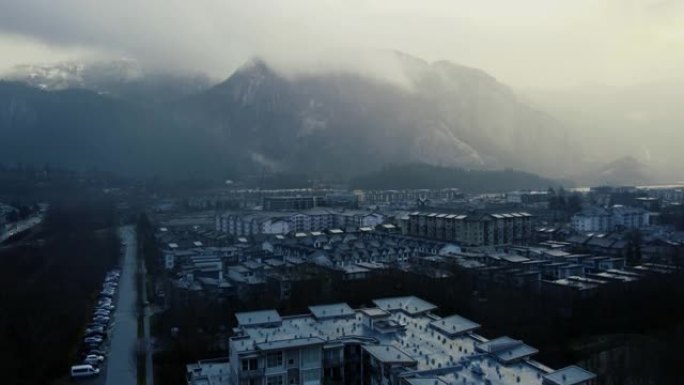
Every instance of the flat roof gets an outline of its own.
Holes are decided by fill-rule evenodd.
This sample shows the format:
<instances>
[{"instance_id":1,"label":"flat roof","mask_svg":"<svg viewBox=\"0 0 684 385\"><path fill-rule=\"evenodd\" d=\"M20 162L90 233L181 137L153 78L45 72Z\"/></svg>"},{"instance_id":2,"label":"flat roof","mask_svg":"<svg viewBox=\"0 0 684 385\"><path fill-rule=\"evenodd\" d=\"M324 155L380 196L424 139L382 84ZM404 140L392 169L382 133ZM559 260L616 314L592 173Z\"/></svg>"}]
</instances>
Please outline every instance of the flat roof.
<instances>
[{"instance_id":1,"label":"flat roof","mask_svg":"<svg viewBox=\"0 0 684 385\"><path fill-rule=\"evenodd\" d=\"M417 364L417 361L401 350L391 345L367 345L362 348L379 361L383 363L413 364Z\"/></svg>"},{"instance_id":2,"label":"flat roof","mask_svg":"<svg viewBox=\"0 0 684 385\"><path fill-rule=\"evenodd\" d=\"M269 325L242 329L243 335L232 337L230 341L230 349L242 357L254 357L259 344L273 342L266 347L279 346L274 344L287 339L304 339L296 343L323 347L351 343L369 346L392 346L409 357L410 361L400 353L399 361L393 356L389 355L387 359L398 363L395 365L408 364L411 370L411 377L437 379L449 384L454 384L454 370L458 371L459 383L465 378L465 382L470 384L482 382L483 378L498 379L492 383L511 384L542 385L543 377L553 371L530 360L521 360L511 365L493 353L484 353L475 347L488 340L471 332L451 337L435 331L429 325L435 321L435 317L431 314L410 315L403 312L388 312L375 308L356 310L356 317L317 320L309 313L297 316L283 318L282 323L274 327ZM390 321L403 326L406 331L394 333L384 333L368 326L364 317L367 312L383 314ZM306 339L315 337L322 339L325 343L320 346L318 341ZM384 355L389 352L380 350L377 355ZM293 345L282 345L284 350ZM412 385L435 385L422 383ZM459 366L467 362L467 367ZM390 354L396 351L390 348ZM436 385L445 385L441 381ZM461 371L457 367L467 369Z\"/></svg>"},{"instance_id":3,"label":"flat roof","mask_svg":"<svg viewBox=\"0 0 684 385\"><path fill-rule=\"evenodd\" d=\"M446 385L447 383L437 377L421 377L419 378L407 378L406 377L405 382L410 385Z\"/></svg>"},{"instance_id":4,"label":"flat roof","mask_svg":"<svg viewBox=\"0 0 684 385\"><path fill-rule=\"evenodd\" d=\"M530 259L526 257L522 256L514 255L502 255L504 256L500 256L500 258L508 262L513 263L522 263L530 261Z\"/></svg>"},{"instance_id":5,"label":"flat roof","mask_svg":"<svg viewBox=\"0 0 684 385\"><path fill-rule=\"evenodd\" d=\"M235 316L237 319L240 326L255 326L272 323L278 323L283 322L279 314L276 310L262 310L260 311L246 312L236 313Z\"/></svg>"},{"instance_id":6,"label":"flat roof","mask_svg":"<svg viewBox=\"0 0 684 385\"><path fill-rule=\"evenodd\" d=\"M477 349L491 354L501 361L505 363L527 357L532 355L538 353L537 349L523 343L523 341L511 339L510 337L505 336L482 343L477 346Z\"/></svg>"},{"instance_id":7,"label":"flat roof","mask_svg":"<svg viewBox=\"0 0 684 385\"><path fill-rule=\"evenodd\" d=\"M448 336L453 336L470 331L477 329L481 326L476 323L458 315L453 315L430 323L430 326L438 330L444 334Z\"/></svg>"},{"instance_id":8,"label":"flat roof","mask_svg":"<svg viewBox=\"0 0 684 385\"><path fill-rule=\"evenodd\" d=\"M370 272L370 270L356 265L344 265L337 268L340 270L348 274L365 273Z\"/></svg>"},{"instance_id":9,"label":"flat roof","mask_svg":"<svg viewBox=\"0 0 684 385\"><path fill-rule=\"evenodd\" d=\"M437 308L437 306L419 298L414 296L407 296L405 297L396 297L379 299L373 300L373 303L381 309L390 311L401 310L411 315L419 314L433 310Z\"/></svg>"},{"instance_id":10,"label":"flat roof","mask_svg":"<svg viewBox=\"0 0 684 385\"><path fill-rule=\"evenodd\" d=\"M314 345L320 345L326 343L323 339L319 337L307 337L305 338L286 339L282 340L265 342L256 344L257 349L265 351L272 350L279 350L295 348Z\"/></svg>"},{"instance_id":11,"label":"flat roof","mask_svg":"<svg viewBox=\"0 0 684 385\"><path fill-rule=\"evenodd\" d=\"M553 372L544 376L545 381L558 385L577 385L596 378L596 375L577 366L573 365Z\"/></svg>"},{"instance_id":12,"label":"flat roof","mask_svg":"<svg viewBox=\"0 0 684 385\"><path fill-rule=\"evenodd\" d=\"M373 318L386 317L390 315L390 313L384 310L377 308L368 308L364 309L361 309L360 312L369 317Z\"/></svg>"},{"instance_id":13,"label":"flat roof","mask_svg":"<svg viewBox=\"0 0 684 385\"><path fill-rule=\"evenodd\" d=\"M336 303L338 304L319 305L313 306L309 306L309 310L316 319L322 319L337 318L354 316L355 314L354 310L346 303Z\"/></svg>"}]
</instances>

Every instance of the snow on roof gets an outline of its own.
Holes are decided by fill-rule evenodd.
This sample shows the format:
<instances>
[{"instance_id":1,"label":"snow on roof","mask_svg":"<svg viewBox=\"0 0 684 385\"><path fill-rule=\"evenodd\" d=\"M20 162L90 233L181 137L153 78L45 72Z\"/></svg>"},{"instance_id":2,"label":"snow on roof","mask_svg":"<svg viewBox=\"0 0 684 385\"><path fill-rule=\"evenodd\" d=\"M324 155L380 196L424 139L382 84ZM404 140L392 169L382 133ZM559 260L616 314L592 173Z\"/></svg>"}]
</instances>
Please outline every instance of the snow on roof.
<instances>
[{"instance_id":1,"label":"snow on roof","mask_svg":"<svg viewBox=\"0 0 684 385\"><path fill-rule=\"evenodd\" d=\"M596 375L581 368L573 365L553 372L544 376L544 379L551 384L560 385L576 385L585 383L585 382L596 378Z\"/></svg>"},{"instance_id":2,"label":"snow on roof","mask_svg":"<svg viewBox=\"0 0 684 385\"><path fill-rule=\"evenodd\" d=\"M322 305L310 306L309 309L313 316L317 319L322 319L337 318L353 316L356 315L354 311L348 304L344 303L338 303L336 304Z\"/></svg>"},{"instance_id":3,"label":"snow on roof","mask_svg":"<svg viewBox=\"0 0 684 385\"><path fill-rule=\"evenodd\" d=\"M379 299L373 300L376 306L384 310L392 311L401 310L411 315L423 313L437 308L438 307L415 296L408 296L406 297L398 297Z\"/></svg>"},{"instance_id":4,"label":"snow on roof","mask_svg":"<svg viewBox=\"0 0 684 385\"><path fill-rule=\"evenodd\" d=\"M430 323L431 327L436 329L446 335L450 337L463 333L474 330L480 327L480 325L474 322L462 317L458 315L453 315Z\"/></svg>"},{"instance_id":5,"label":"snow on roof","mask_svg":"<svg viewBox=\"0 0 684 385\"><path fill-rule=\"evenodd\" d=\"M273 323L278 323L283 322L279 314L276 310L262 310L260 311L246 312L236 313L235 315L237 319L240 326L256 326Z\"/></svg>"}]
</instances>

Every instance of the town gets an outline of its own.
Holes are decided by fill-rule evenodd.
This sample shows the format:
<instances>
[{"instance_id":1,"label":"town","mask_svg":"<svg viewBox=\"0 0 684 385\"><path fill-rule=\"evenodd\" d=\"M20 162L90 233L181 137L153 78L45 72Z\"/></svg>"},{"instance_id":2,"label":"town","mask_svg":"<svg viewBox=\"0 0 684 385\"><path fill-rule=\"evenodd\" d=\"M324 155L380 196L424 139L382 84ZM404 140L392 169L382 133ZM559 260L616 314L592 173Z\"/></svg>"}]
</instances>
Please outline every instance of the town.
<instances>
[{"instance_id":1,"label":"town","mask_svg":"<svg viewBox=\"0 0 684 385\"><path fill-rule=\"evenodd\" d=\"M453 301L468 303L469 314L491 313L495 293L505 289L543 302L568 320L580 316L581 303L600 303L680 273L684 254L684 234L680 216L684 194L684 185L639 187L604 187L571 190L519 191L497 194L463 194L458 189L422 190L259 189L233 188L207 191L180 199L163 199L147 209L148 240L154 245L148 260L154 307L159 308L159 345L182 349L179 342L198 333L182 329L200 327L205 349L207 356L187 366L187 384L290 383L368 383L411 384L423 381L451 383L506 383L589 384L596 374L571 364L557 371L529 358L539 351L521 341L520 335L532 334L524 327L510 327L508 333L518 332L515 338L473 334L481 320L470 321L459 314L438 313L436 309L458 310ZM485 329L506 332L506 323L501 320ZM601 364L585 360L585 366L596 371Z\"/></svg>"},{"instance_id":2,"label":"town","mask_svg":"<svg viewBox=\"0 0 684 385\"><path fill-rule=\"evenodd\" d=\"M135 352L138 382L197 385L338 383L343 384L604 384L619 380L616 374L638 361L654 347L635 354L631 338L600 333L653 327L633 309L664 306L649 298L664 291L681 276L684 259L684 185L527 190L498 193L465 193L457 189L352 190L338 187L264 189L237 185L179 192L141 193L136 185L101 189L110 182L90 182L90 189L116 206L103 212L118 211L122 260L97 267L106 270L89 322L81 328L83 346L78 352L83 361L72 364L72 376L99 377L106 384L122 380L131 350ZM10 250L45 236L42 229L55 221L54 208L39 201L1 204L2 239ZM610 317L591 317L610 308Z\"/></svg>"}]
</instances>

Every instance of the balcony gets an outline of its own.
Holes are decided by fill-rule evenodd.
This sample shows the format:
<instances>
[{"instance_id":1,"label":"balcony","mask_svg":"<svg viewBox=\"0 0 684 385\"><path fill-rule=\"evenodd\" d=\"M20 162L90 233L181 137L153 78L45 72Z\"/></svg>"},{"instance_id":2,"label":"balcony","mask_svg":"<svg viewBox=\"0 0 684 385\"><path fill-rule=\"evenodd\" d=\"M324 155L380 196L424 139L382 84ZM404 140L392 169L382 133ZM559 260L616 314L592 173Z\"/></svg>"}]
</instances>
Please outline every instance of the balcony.
<instances>
[{"instance_id":1,"label":"balcony","mask_svg":"<svg viewBox=\"0 0 684 385\"><path fill-rule=\"evenodd\" d=\"M343 357L336 356L334 357L325 357L323 360L323 366L326 367L331 367L342 366L344 363Z\"/></svg>"},{"instance_id":2,"label":"balcony","mask_svg":"<svg viewBox=\"0 0 684 385\"><path fill-rule=\"evenodd\" d=\"M244 379L259 378L264 376L265 370L264 368L256 368L258 369L246 370L241 370L239 373L239 377L241 380Z\"/></svg>"}]
</instances>

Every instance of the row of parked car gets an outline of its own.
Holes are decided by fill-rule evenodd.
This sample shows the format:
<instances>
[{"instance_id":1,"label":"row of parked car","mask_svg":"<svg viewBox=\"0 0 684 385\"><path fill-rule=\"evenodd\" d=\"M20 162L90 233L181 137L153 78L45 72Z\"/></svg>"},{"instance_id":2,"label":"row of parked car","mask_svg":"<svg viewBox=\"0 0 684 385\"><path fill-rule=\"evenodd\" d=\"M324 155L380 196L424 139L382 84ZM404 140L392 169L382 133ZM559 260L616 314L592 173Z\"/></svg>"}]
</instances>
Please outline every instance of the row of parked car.
<instances>
[{"instance_id":1,"label":"row of parked car","mask_svg":"<svg viewBox=\"0 0 684 385\"><path fill-rule=\"evenodd\" d=\"M111 270L106 274L98 300L91 317L91 321L87 326L84 335L82 353L82 363L71 367L71 377L87 377L96 375L100 372L98 365L105 360L106 354L102 346L103 342L107 339L109 328L115 308L114 300L119 282L120 274L120 270Z\"/></svg>"}]
</instances>

